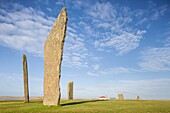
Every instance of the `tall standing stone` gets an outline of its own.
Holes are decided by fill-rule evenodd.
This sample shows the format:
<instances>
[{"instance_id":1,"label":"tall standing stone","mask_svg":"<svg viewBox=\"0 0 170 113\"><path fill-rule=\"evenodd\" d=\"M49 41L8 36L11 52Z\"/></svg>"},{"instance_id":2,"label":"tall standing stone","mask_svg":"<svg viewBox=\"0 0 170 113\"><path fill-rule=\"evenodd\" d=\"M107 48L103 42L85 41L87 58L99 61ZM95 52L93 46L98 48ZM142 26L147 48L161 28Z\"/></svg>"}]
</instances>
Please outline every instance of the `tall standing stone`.
<instances>
[{"instance_id":1,"label":"tall standing stone","mask_svg":"<svg viewBox=\"0 0 170 113\"><path fill-rule=\"evenodd\" d=\"M46 105L59 105L60 103L60 74L62 58L63 51L63 47L65 39L67 24L67 19L66 8L62 8L62 9L50 33L46 40L44 47L44 95L43 104Z\"/></svg>"},{"instance_id":2,"label":"tall standing stone","mask_svg":"<svg viewBox=\"0 0 170 113\"><path fill-rule=\"evenodd\" d=\"M73 82L69 82L68 85L68 100L73 100Z\"/></svg>"},{"instance_id":3,"label":"tall standing stone","mask_svg":"<svg viewBox=\"0 0 170 113\"><path fill-rule=\"evenodd\" d=\"M124 98L123 94L118 94L118 100L124 100Z\"/></svg>"},{"instance_id":4,"label":"tall standing stone","mask_svg":"<svg viewBox=\"0 0 170 113\"><path fill-rule=\"evenodd\" d=\"M27 55L23 54L23 71L24 85L24 102L27 103L29 102L29 94L28 81L28 74L27 61L26 56Z\"/></svg>"}]
</instances>

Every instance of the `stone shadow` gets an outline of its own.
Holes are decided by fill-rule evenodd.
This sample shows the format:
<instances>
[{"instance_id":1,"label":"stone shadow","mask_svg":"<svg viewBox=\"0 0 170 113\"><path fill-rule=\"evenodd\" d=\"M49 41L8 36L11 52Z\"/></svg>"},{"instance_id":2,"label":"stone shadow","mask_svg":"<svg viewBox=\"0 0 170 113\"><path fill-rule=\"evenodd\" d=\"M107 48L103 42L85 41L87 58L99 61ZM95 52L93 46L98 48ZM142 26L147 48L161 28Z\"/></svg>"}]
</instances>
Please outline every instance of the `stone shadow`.
<instances>
[{"instance_id":1,"label":"stone shadow","mask_svg":"<svg viewBox=\"0 0 170 113\"><path fill-rule=\"evenodd\" d=\"M69 106L70 105L84 104L85 103L97 102L97 101L101 101L101 100L86 100L87 101L69 102L69 103L63 103L63 104L60 104L60 106ZM103 101L103 100L102 101Z\"/></svg>"}]
</instances>

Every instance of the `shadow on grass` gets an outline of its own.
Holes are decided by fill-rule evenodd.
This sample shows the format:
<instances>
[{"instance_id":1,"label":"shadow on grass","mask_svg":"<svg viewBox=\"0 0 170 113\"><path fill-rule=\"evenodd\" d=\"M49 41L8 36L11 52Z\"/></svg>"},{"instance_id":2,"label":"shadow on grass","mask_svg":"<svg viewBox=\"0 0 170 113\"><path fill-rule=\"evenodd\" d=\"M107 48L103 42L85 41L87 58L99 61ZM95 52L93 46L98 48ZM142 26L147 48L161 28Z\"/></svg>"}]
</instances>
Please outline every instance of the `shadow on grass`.
<instances>
[{"instance_id":1,"label":"shadow on grass","mask_svg":"<svg viewBox=\"0 0 170 113\"><path fill-rule=\"evenodd\" d=\"M85 100L87 101L83 100L85 101L72 102L61 104L59 105L62 106L66 106L79 104L89 103L93 102L102 101L100 100Z\"/></svg>"},{"instance_id":2,"label":"shadow on grass","mask_svg":"<svg viewBox=\"0 0 170 113\"><path fill-rule=\"evenodd\" d=\"M44 101L31 101L28 103L42 103Z\"/></svg>"}]
</instances>

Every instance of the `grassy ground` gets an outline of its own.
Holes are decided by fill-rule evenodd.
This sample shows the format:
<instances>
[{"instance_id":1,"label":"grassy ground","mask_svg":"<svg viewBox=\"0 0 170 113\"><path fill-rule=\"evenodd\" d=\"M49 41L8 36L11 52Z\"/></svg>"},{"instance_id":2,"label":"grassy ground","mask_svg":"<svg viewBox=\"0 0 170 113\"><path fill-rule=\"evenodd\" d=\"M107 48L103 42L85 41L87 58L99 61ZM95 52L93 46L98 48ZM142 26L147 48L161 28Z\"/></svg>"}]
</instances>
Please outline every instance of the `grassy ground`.
<instances>
[{"instance_id":1,"label":"grassy ground","mask_svg":"<svg viewBox=\"0 0 170 113\"><path fill-rule=\"evenodd\" d=\"M43 106L42 101L32 101L29 103L23 103L23 101L0 101L0 113L170 113L170 101L160 101L140 100L141 101L131 100L119 101L113 100L105 101L85 100L74 100L72 101L62 100L60 106L54 106L50 107L46 106Z\"/></svg>"}]
</instances>

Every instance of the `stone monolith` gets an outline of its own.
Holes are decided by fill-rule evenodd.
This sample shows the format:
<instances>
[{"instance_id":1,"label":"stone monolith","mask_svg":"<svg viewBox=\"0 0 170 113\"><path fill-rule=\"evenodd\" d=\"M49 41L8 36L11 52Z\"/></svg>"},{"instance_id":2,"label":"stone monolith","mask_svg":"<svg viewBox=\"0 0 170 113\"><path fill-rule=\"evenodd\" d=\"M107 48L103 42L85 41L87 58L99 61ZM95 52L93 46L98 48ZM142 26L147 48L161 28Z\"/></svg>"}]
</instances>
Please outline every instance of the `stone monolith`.
<instances>
[{"instance_id":1,"label":"stone monolith","mask_svg":"<svg viewBox=\"0 0 170 113\"><path fill-rule=\"evenodd\" d=\"M63 48L66 34L67 22L67 17L66 8L62 8L62 9L57 19L54 24L52 29L46 40L44 47L44 94L43 105L59 105L60 103L60 74L63 51Z\"/></svg>"},{"instance_id":2,"label":"stone monolith","mask_svg":"<svg viewBox=\"0 0 170 113\"><path fill-rule=\"evenodd\" d=\"M123 94L118 94L118 100L124 100L124 98Z\"/></svg>"},{"instance_id":3,"label":"stone monolith","mask_svg":"<svg viewBox=\"0 0 170 113\"><path fill-rule=\"evenodd\" d=\"M140 100L140 96L137 96L137 100Z\"/></svg>"},{"instance_id":4,"label":"stone monolith","mask_svg":"<svg viewBox=\"0 0 170 113\"><path fill-rule=\"evenodd\" d=\"M28 81L28 72L27 63L27 59L25 54L23 54L23 72L24 86L24 102L27 103L29 102L29 94Z\"/></svg>"},{"instance_id":5,"label":"stone monolith","mask_svg":"<svg viewBox=\"0 0 170 113\"><path fill-rule=\"evenodd\" d=\"M68 85L68 100L73 100L73 82L69 82Z\"/></svg>"}]
</instances>

